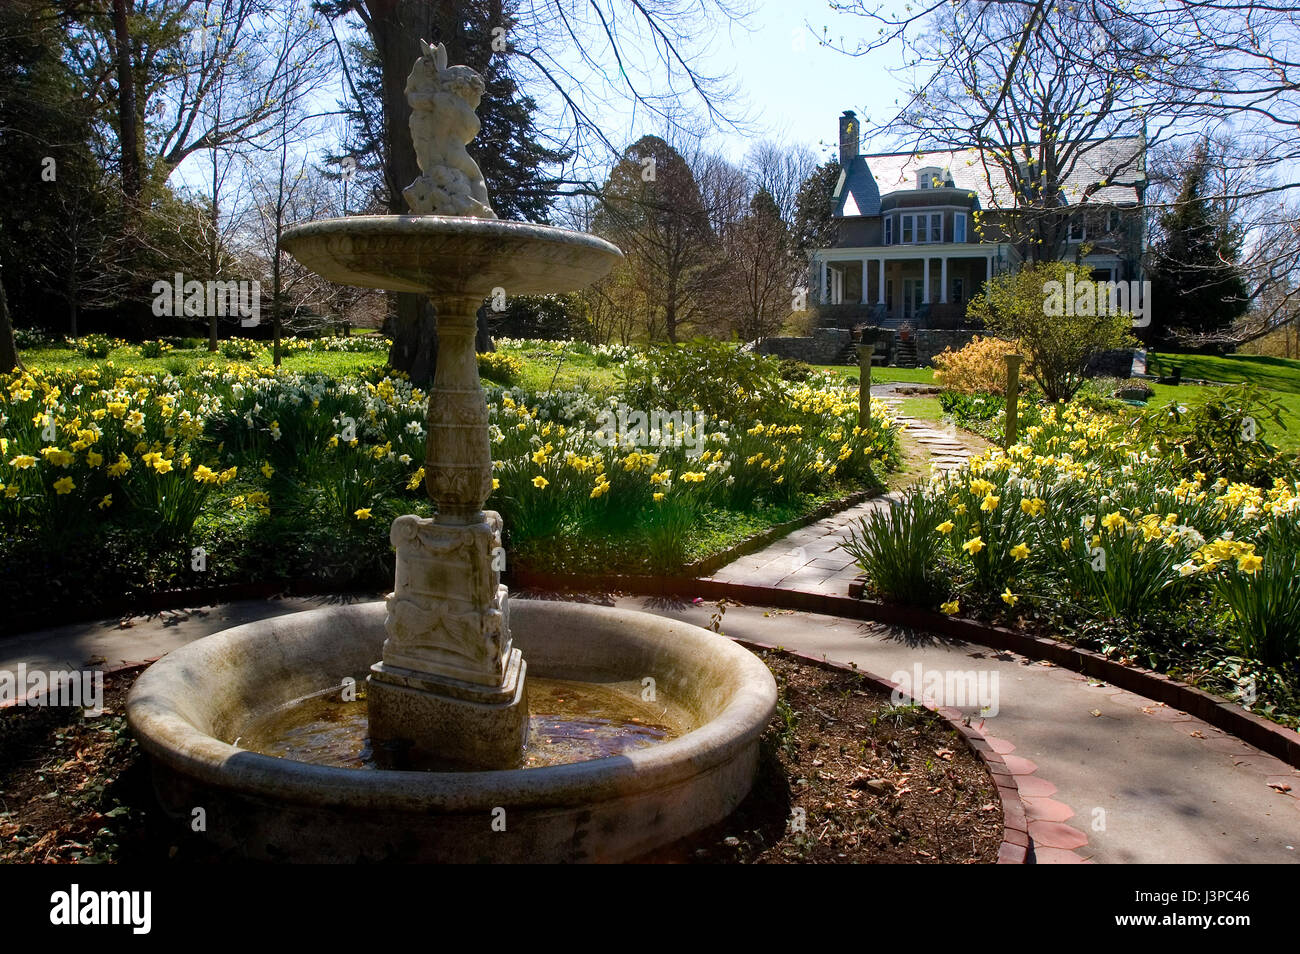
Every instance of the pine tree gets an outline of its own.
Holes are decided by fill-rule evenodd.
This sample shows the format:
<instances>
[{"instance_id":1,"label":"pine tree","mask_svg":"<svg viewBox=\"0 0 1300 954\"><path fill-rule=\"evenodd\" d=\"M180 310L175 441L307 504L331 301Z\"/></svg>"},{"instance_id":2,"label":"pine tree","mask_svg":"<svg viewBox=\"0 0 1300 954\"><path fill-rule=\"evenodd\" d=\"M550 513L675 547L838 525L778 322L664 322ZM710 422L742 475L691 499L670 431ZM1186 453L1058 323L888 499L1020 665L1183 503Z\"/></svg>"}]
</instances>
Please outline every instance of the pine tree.
<instances>
[{"instance_id":1,"label":"pine tree","mask_svg":"<svg viewBox=\"0 0 1300 954\"><path fill-rule=\"evenodd\" d=\"M1230 326L1250 308L1244 275L1237 263L1243 236L1205 196L1210 161L1206 143L1200 143L1184 170L1179 196L1170 210L1161 216L1160 225L1163 236L1154 246L1151 273L1154 334L1168 342L1184 346L1222 343Z\"/></svg>"},{"instance_id":2,"label":"pine tree","mask_svg":"<svg viewBox=\"0 0 1300 954\"><path fill-rule=\"evenodd\" d=\"M803 252L832 245L837 237L837 226L831 215L834 189L840 177L841 166L837 158L831 158L817 168L801 186L797 197L794 236L798 249Z\"/></svg>"}]
</instances>

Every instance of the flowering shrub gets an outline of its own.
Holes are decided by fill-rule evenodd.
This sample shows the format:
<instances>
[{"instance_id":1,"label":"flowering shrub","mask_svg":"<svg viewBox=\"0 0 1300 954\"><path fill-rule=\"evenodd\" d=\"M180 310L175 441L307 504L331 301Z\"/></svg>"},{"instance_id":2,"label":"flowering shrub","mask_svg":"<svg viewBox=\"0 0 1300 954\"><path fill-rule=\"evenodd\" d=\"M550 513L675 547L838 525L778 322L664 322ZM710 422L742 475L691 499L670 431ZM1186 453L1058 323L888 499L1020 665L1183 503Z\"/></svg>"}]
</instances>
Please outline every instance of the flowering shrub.
<instances>
[{"instance_id":1,"label":"flowering shrub","mask_svg":"<svg viewBox=\"0 0 1300 954\"><path fill-rule=\"evenodd\" d=\"M517 381L523 370L523 360L513 355L498 351L494 352L478 353L477 358L478 367L480 376L487 378L501 384L509 385Z\"/></svg>"},{"instance_id":2,"label":"flowering shrub","mask_svg":"<svg viewBox=\"0 0 1300 954\"><path fill-rule=\"evenodd\" d=\"M947 348L933 359L934 380L946 390L971 395L979 393L1002 395L1006 393L1006 369L1005 356L1016 351L1015 344L998 338L977 336L958 351Z\"/></svg>"}]
</instances>

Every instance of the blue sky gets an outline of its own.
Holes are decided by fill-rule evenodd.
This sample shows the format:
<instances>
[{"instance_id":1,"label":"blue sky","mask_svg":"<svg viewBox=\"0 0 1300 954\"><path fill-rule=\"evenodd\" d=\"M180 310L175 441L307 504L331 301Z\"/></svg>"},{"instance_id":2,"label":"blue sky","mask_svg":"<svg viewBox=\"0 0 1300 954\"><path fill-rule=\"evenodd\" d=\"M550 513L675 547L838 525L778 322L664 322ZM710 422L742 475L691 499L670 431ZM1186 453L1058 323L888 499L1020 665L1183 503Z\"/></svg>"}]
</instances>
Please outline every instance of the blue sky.
<instances>
[{"instance_id":1,"label":"blue sky","mask_svg":"<svg viewBox=\"0 0 1300 954\"><path fill-rule=\"evenodd\" d=\"M854 109L860 116L882 121L892 114L906 84L886 68L898 62L897 50L852 57L818 44L824 28L828 37L849 47L873 30L865 19L831 10L825 0L755 0L743 26L731 23L696 40L701 52L690 61L700 73L726 76L743 91L743 100L732 105L728 113L748 119L746 134L722 127L714 130L709 145L734 161L741 158L754 138L804 144L823 157L834 153L838 116L845 109ZM624 103L613 103L600 114L610 137L632 142L641 134L660 131L661 123ZM879 141L863 144L864 151L885 151L891 144ZM649 56L642 56L642 64L653 70ZM566 65L574 59L572 51L565 52Z\"/></svg>"}]
</instances>

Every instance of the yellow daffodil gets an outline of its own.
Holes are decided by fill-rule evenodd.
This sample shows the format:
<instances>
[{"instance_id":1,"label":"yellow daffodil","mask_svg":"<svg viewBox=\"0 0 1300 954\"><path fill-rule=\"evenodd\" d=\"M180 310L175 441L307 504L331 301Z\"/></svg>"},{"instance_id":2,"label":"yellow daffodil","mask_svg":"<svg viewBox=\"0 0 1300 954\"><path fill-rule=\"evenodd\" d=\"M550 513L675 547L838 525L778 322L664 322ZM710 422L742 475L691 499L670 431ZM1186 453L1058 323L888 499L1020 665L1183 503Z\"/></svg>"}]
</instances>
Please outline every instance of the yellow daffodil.
<instances>
[{"instance_id":1,"label":"yellow daffodil","mask_svg":"<svg viewBox=\"0 0 1300 954\"><path fill-rule=\"evenodd\" d=\"M354 516L358 521L371 519L371 508L361 508L354 511Z\"/></svg>"}]
</instances>

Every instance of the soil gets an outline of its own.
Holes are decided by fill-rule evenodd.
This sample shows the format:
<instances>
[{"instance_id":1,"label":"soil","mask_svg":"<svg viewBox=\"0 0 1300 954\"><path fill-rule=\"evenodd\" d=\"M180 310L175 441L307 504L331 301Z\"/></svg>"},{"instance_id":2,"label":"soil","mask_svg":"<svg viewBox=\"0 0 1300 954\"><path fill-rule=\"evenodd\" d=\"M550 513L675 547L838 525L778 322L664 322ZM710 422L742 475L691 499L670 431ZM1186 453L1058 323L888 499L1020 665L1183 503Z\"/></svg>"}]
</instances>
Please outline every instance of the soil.
<instances>
[{"instance_id":1,"label":"soil","mask_svg":"<svg viewBox=\"0 0 1300 954\"><path fill-rule=\"evenodd\" d=\"M994 863L1003 837L1003 815L996 788L985 766L945 719L919 706L892 706L890 698L862 675L834 667L825 667L778 652L760 654L776 678L781 695L778 711L762 741L760 775L750 796L724 821L646 859L703 863Z\"/></svg>"},{"instance_id":2,"label":"soil","mask_svg":"<svg viewBox=\"0 0 1300 954\"><path fill-rule=\"evenodd\" d=\"M722 823L656 853L646 861L721 863L939 862L982 863L995 861L1002 834L1002 813L991 776L955 730L936 714L914 706L896 707L864 677L774 652L762 654L781 688L781 704L762 742L760 774L748 799ZM215 862L227 860L164 816L154 801L147 763L125 726L125 698L139 668L106 675L103 715L92 719L68 708L16 707L0 710L0 863Z\"/></svg>"}]
</instances>

